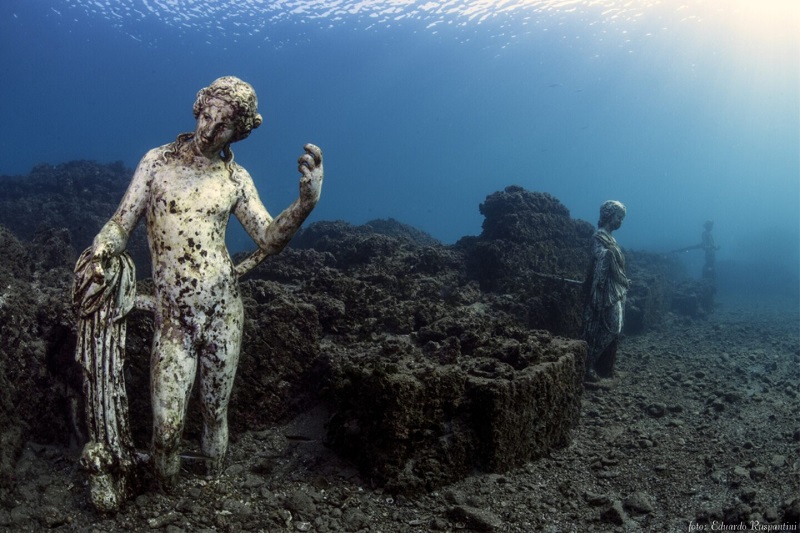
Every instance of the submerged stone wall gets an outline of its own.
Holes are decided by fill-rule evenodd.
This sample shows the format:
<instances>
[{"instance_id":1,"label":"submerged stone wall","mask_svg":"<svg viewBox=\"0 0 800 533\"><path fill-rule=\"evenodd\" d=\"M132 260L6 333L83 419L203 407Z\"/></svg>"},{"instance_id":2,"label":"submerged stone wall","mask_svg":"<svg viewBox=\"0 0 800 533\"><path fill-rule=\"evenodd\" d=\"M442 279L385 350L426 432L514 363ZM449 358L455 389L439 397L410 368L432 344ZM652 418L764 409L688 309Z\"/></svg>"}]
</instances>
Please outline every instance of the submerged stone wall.
<instances>
[{"instance_id":1,"label":"submerged stone wall","mask_svg":"<svg viewBox=\"0 0 800 533\"><path fill-rule=\"evenodd\" d=\"M383 339L377 346L363 346L363 351L333 352L326 355L332 370L328 388L329 401L336 409L328 427L329 446L357 464L368 478L384 485L390 492L410 494L430 490L479 470L500 473L545 455L549 449L569 443L570 431L578 422L585 357L585 343L551 336L545 332L526 332L497 323L493 318L485 315L471 318L463 330L451 330L439 341L426 340L425 334ZM461 341L476 334L481 340L471 343Z\"/></svg>"},{"instance_id":2,"label":"submerged stone wall","mask_svg":"<svg viewBox=\"0 0 800 533\"><path fill-rule=\"evenodd\" d=\"M531 328L548 330L557 334L575 338L580 335L582 312L582 286L559 278L580 281L584 279L589 263L591 238L595 228L587 222L570 218L570 211L558 200L549 194L529 191L517 186L508 186L504 190L490 194L480 206L480 211L485 217L482 233L476 237L464 237L455 246L463 251L469 275L478 281L482 289L491 293L512 295L508 310Z\"/></svg>"}]
</instances>

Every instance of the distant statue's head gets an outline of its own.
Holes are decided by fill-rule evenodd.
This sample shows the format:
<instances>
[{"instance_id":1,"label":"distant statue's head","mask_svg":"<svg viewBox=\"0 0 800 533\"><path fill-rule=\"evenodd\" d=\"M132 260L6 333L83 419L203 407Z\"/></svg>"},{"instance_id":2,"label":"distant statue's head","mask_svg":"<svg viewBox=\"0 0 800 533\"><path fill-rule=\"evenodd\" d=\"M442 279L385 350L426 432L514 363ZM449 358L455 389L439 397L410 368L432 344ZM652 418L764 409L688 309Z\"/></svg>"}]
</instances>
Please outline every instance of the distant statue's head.
<instances>
[{"instance_id":1,"label":"distant statue's head","mask_svg":"<svg viewBox=\"0 0 800 533\"><path fill-rule=\"evenodd\" d=\"M234 76L225 76L217 79L208 86L199 91L193 108L195 118L197 118L211 99L219 99L230 105L234 111L234 120L235 132L232 142L236 142L246 138L252 130L260 126L262 122L262 117L257 111L257 97L255 91L251 85Z\"/></svg>"},{"instance_id":2,"label":"distant statue's head","mask_svg":"<svg viewBox=\"0 0 800 533\"><path fill-rule=\"evenodd\" d=\"M710 231L713 229L714 223L714 222L709 220L704 223L704 227L706 231Z\"/></svg>"},{"instance_id":3,"label":"distant statue's head","mask_svg":"<svg viewBox=\"0 0 800 533\"><path fill-rule=\"evenodd\" d=\"M626 207L619 201L610 200L602 203L600 210L600 215L598 223L598 227L607 227L611 225L611 229L618 229L626 214Z\"/></svg>"}]
</instances>

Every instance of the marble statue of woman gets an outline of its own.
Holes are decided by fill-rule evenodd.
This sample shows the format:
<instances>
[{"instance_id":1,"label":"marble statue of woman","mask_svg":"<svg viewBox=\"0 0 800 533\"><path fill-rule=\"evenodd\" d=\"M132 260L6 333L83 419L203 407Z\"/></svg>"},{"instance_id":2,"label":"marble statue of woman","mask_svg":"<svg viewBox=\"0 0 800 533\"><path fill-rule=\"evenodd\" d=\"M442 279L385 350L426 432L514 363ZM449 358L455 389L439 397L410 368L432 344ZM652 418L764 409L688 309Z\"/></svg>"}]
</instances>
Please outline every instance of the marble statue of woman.
<instances>
[{"instance_id":1,"label":"marble statue of woman","mask_svg":"<svg viewBox=\"0 0 800 533\"><path fill-rule=\"evenodd\" d=\"M190 393L197 375L203 424L200 450L208 459L209 474L219 473L228 445L227 410L239 358L243 324L243 306L237 279L243 270L235 268L225 244L226 228L231 215L235 216L260 248L255 261L284 248L319 201L323 179L322 150L308 143L298 161L301 175L299 198L274 219L263 205L249 173L235 161L230 145L247 137L262 121L253 87L236 77L225 76L199 91L194 105L195 131L179 135L174 142L145 153L117 210L95 238L88 256L95 281L102 284L114 260L124 254L130 233L142 219L146 226L152 265L154 295L151 304L156 317L151 364L151 388L153 417L152 458L157 480L165 490L175 485L180 471L179 447Z\"/></svg>"},{"instance_id":2,"label":"marble statue of woman","mask_svg":"<svg viewBox=\"0 0 800 533\"><path fill-rule=\"evenodd\" d=\"M583 332L583 338L588 344L586 376L588 381L595 380L599 377L612 377L619 336L622 330L626 295L629 285L629 281L625 273L625 262L623 253L612 235L621 225L626 213L625 205L617 201L607 201L601 205L598 227L592 238L592 257L585 285L585 298Z\"/></svg>"}]
</instances>

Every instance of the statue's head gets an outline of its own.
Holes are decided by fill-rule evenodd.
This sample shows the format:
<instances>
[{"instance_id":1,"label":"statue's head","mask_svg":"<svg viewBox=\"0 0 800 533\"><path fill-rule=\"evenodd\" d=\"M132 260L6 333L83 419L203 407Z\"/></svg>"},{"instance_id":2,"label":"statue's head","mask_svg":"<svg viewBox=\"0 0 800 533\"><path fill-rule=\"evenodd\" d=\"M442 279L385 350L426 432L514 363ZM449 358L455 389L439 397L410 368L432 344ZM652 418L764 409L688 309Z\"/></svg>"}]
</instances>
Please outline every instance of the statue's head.
<instances>
[{"instance_id":1,"label":"statue's head","mask_svg":"<svg viewBox=\"0 0 800 533\"><path fill-rule=\"evenodd\" d=\"M705 230L710 231L713 229L714 222L709 220L704 223L704 226Z\"/></svg>"},{"instance_id":2,"label":"statue's head","mask_svg":"<svg viewBox=\"0 0 800 533\"><path fill-rule=\"evenodd\" d=\"M626 207L619 201L610 200L602 203L600 210L600 216L598 224L598 227L607 227L610 223L616 219L617 222L612 229L618 229L626 214Z\"/></svg>"},{"instance_id":3,"label":"statue's head","mask_svg":"<svg viewBox=\"0 0 800 533\"><path fill-rule=\"evenodd\" d=\"M197 118L210 99L219 99L230 105L234 112L234 122L235 132L232 142L236 142L246 138L252 130L260 126L262 122L262 117L257 111L257 96L251 85L234 76L225 76L217 79L208 86L198 92L193 109L195 118Z\"/></svg>"}]
</instances>

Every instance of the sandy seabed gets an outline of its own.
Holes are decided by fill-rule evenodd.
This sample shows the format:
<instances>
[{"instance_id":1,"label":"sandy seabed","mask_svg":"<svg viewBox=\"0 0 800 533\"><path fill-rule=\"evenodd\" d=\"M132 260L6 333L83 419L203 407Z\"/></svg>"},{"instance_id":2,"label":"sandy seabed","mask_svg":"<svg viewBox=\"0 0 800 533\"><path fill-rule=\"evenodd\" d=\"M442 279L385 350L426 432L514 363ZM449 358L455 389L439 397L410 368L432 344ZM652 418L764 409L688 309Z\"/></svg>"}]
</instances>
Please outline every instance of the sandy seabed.
<instances>
[{"instance_id":1,"label":"sandy seabed","mask_svg":"<svg viewBox=\"0 0 800 533\"><path fill-rule=\"evenodd\" d=\"M569 445L511 472L479 474L415 498L387 494L329 451L323 444L325 413L315 409L287 425L232 435L226 470L219 478L208 479L188 459L179 487L169 495L150 490L134 498L116 516L98 516L89 505L85 478L78 466L79 451L28 443L16 469L14 487L0 508L0 530L113 532L162 530L170 532L221 531L419 532L436 531L558 532L569 531L797 531L800 512L800 320L796 303L780 306L730 300L705 320L669 315L658 330L621 341L616 377L586 388L580 422Z\"/></svg>"}]
</instances>

